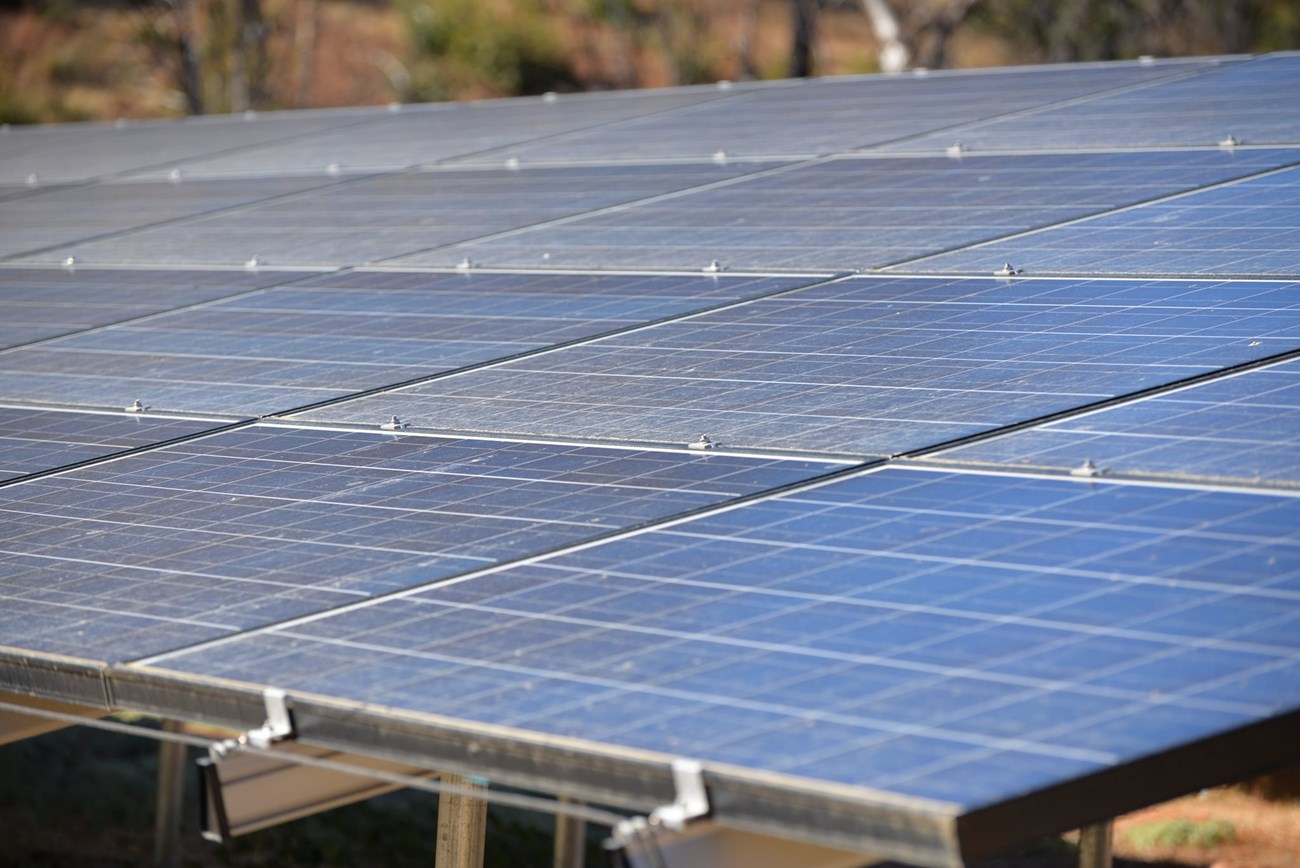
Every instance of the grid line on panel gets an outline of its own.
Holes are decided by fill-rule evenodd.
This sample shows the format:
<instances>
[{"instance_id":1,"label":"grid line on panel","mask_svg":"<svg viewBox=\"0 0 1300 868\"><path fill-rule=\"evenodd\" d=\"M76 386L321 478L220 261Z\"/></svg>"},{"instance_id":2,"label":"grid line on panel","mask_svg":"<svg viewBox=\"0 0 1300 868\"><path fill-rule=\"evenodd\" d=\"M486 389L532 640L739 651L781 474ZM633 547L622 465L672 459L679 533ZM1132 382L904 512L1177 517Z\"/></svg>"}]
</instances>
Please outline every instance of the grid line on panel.
<instances>
[{"instance_id":1,"label":"grid line on panel","mask_svg":"<svg viewBox=\"0 0 1300 868\"><path fill-rule=\"evenodd\" d=\"M1295 170L1300 163L1300 149L1296 153L1296 161L1279 167L1269 168L1221 181L1212 182L1190 189L1159 195L1137 202L1108 208L1104 210L1064 219L972 243L959 244L945 249L874 266L871 271L883 271L920 269L917 273L924 273L924 264L931 260L1003 244L1057 230L1140 210L1153 205L1176 202L1181 199L1212 191L1233 187L1238 184L1283 174ZM991 263L989 273L996 273L997 263ZM1169 150L1157 148L1149 152L1160 152ZM1276 151L1275 147L1260 149ZM1006 263L1015 267L1017 263ZM1170 277L1186 276L1175 274ZM1104 153L1114 152L1107 149Z\"/></svg>"}]
</instances>

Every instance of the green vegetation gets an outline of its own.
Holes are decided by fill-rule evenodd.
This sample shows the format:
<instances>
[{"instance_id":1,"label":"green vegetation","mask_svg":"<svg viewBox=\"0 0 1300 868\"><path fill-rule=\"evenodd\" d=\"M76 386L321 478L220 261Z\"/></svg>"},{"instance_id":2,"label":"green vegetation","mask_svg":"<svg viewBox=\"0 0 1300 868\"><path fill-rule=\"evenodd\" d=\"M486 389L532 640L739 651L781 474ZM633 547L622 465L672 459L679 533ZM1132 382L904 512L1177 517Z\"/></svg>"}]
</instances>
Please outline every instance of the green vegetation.
<instances>
[{"instance_id":1,"label":"green vegetation","mask_svg":"<svg viewBox=\"0 0 1300 868\"><path fill-rule=\"evenodd\" d=\"M1200 822L1180 818L1143 824L1129 829L1126 834L1130 843L1142 850L1168 849L1189 846L1201 849L1207 849L1238 840L1235 828L1230 822L1216 819Z\"/></svg>"},{"instance_id":2,"label":"green vegetation","mask_svg":"<svg viewBox=\"0 0 1300 868\"><path fill-rule=\"evenodd\" d=\"M484 0L398 0L398 8L404 18L414 52L406 100L442 100L479 89L491 94L534 94L577 87L577 80L568 65L549 17L539 0L517 0L511 4Z\"/></svg>"}]
</instances>

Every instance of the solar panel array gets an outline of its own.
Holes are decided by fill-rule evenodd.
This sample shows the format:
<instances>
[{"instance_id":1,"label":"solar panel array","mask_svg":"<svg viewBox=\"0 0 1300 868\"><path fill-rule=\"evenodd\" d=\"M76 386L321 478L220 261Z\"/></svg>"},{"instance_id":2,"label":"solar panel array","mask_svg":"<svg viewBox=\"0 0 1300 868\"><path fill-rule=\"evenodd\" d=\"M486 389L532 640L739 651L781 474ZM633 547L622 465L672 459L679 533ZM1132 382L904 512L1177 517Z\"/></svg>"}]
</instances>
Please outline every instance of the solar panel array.
<instances>
[{"instance_id":1,"label":"solar panel array","mask_svg":"<svg viewBox=\"0 0 1300 868\"><path fill-rule=\"evenodd\" d=\"M639 811L671 797L673 758L701 760L719 821L926 865L954 865L1015 843L1300 758L1300 295L1295 193L1300 182L1300 61L1287 54L692 87L654 92L4 131L0 138L0 515L0 689L224 725L260 724L262 688L288 690L302 740Z\"/></svg>"}]
</instances>

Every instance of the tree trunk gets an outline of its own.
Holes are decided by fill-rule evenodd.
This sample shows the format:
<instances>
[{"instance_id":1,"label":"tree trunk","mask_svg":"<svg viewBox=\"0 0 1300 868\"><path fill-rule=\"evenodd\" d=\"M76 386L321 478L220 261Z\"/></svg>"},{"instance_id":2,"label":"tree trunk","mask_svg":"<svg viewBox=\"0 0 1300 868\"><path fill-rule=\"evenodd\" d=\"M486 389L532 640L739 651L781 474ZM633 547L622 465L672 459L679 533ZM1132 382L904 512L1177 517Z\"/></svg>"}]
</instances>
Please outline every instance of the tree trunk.
<instances>
[{"instance_id":1,"label":"tree trunk","mask_svg":"<svg viewBox=\"0 0 1300 868\"><path fill-rule=\"evenodd\" d=\"M809 77L813 71L813 57L816 38L816 23L817 5L816 0L791 0L793 30L790 69L790 77Z\"/></svg>"},{"instance_id":2,"label":"tree trunk","mask_svg":"<svg viewBox=\"0 0 1300 868\"><path fill-rule=\"evenodd\" d=\"M199 55L195 47L194 41L197 30L197 0L173 0L173 8L176 20L176 44L178 52L178 75L180 87L185 96L187 112L192 115L200 115L204 113Z\"/></svg>"}]
</instances>

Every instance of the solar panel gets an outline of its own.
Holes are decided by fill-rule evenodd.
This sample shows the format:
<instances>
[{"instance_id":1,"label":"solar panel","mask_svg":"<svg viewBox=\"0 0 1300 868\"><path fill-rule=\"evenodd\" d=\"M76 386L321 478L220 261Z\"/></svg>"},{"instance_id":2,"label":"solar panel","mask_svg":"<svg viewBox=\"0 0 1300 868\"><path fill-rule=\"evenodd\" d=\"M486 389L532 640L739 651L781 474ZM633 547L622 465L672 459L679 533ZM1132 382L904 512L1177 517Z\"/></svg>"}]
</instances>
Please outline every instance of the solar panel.
<instances>
[{"instance_id":1,"label":"solar panel","mask_svg":"<svg viewBox=\"0 0 1300 868\"><path fill-rule=\"evenodd\" d=\"M398 261L413 265L452 265L464 258L495 267L641 267L698 268L715 260L731 268L856 268L880 266L1060 222L1300 161L1300 150L1201 151L911 158L844 158L805 164L729 185L488 240L406 256ZM975 273L991 273L1000 263L979 268Z\"/></svg>"},{"instance_id":2,"label":"solar panel","mask_svg":"<svg viewBox=\"0 0 1300 868\"><path fill-rule=\"evenodd\" d=\"M1229 365L1288 351L1300 345L1300 313L1291 284L1223 285L1200 289L1181 282L1003 281L992 278L849 279L768 298L307 412L304 419L360 422L395 413L415 425L469 431L682 443L702 432L731 447L885 456L936 444Z\"/></svg>"},{"instance_id":3,"label":"solar panel","mask_svg":"<svg viewBox=\"0 0 1300 868\"><path fill-rule=\"evenodd\" d=\"M299 742L639 812L672 798L675 760L702 760L714 824L946 868L1067 828L1300 759L1300 484L1293 381L1300 353L1295 187L1300 181L1293 85L1300 57L1278 55L708 86L637 94L566 95L477 104L0 132L0 257L23 259L0 272L0 691L243 728L265 719L264 687L289 691Z\"/></svg>"},{"instance_id":4,"label":"solar panel","mask_svg":"<svg viewBox=\"0 0 1300 868\"><path fill-rule=\"evenodd\" d=\"M0 350L8 348L201 303L300 278L306 273L184 270L153 271L85 269L60 270L9 267L0 269L0 301L5 311L0 327Z\"/></svg>"},{"instance_id":5,"label":"solar panel","mask_svg":"<svg viewBox=\"0 0 1300 868\"><path fill-rule=\"evenodd\" d=\"M627 118L658 114L679 107L714 102L730 94L711 86L623 94L567 94L560 96L402 107L390 117L335 127L318 134L298 137L291 141L177 162L182 172L199 176L318 173L331 165L344 172L404 169L538 139L544 139L578 129L603 126ZM488 161L500 166L500 158Z\"/></svg>"},{"instance_id":6,"label":"solar panel","mask_svg":"<svg viewBox=\"0 0 1300 868\"><path fill-rule=\"evenodd\" d=\"M1292 361L1168 392L937 454L927 459L936 462L1077 470L1088 460L1101 473L1157 475L1176 480L1206 480L1255 485L1300 486L1300 363Z\"/></svg>"},{"instance_id":7,"label":"solar panel","mask_svg":"<svg viewBox=\"0 0 1300 868\"><path fill-rule=\"evenodd\" d=\"M309 694L565 738L555 750L592 751L597 744L699 758L758 788L766 772L834 784L945 802L969 813L1035 791L1049 813L1055 801L1088 798L1074 783L1114 772L1143 756L1258 721L1300 702L1300 502L1289 496L898 468L762 501L568 553L278 626L226 642L147 661L156 669L255 684L272 683ZM823 788L825 802L854 797L832 786Z\"/></svg>"},{"instance_id":8,"label":"solar panel","mask_svg":"<svg viewBox=\"0 0 1300 868\"><path fill-rule=\"evenodd\" d=\"M957 124L1110 89L1182 75L1212 67L1212 62L1163 61L1149 64L1136 63L931 73L927 71L888 77L870 76L817 79L741 91L732 99L685 107L674 111L516 145L464 158L469 163L492 163L511 157L526 162L707 158L719 152L741 157L827 154L904 138Z\"/></svg>"},{"instance_id":9,"label":"solar panel","mask_svg":"<svg viewBox=\"0 0 1300 868\"><path fill-rule=\"evenodd\" d=\"M130 450L209 430L223 423L207 420L121 413L72 412L39 408L0 406L0 482Z\"/></svg>"},{"instance_id":10,"label":"solar panel","mask_svg":"<svg viewBox=\"0 0 1300 868\"><path fill-rule=\"evenodd\" d=\"M382 109L353 109L327 112L271 113L191 118L163 121L125 121L105 124L50 125L7 128L0 137L0 183L28 184L33 175L37 184L84 181L129 173L177 161L284 140L375 118Z\"/></svg>"},{"instance_id":11,"label":"solar panel","mask_svg":"<svg viewBox=\"0 0 1300 868\"><path fill-rule=\"evenodd\" d=\"M0 489L0 512L7 531L0 545L0 597L6 643L38 652L107 660L129 659L439 579L789 483L836 468L834 464L709 454L439 438L393 433L299 429L258 424Z\"/></svg>"},{"instance_id":12,"label":"solar panel","mask_svg":"<svg viewBox=\"0 0 1300 868\"><path fill-rule=\"evenodd\" d=\"M55 247L105 236L116 236L101 243L104 249L114 249L119 243L117 234L133 229L218 211L334 183L335 179L323 176L313 179L276 178L253 180L109 183L70 187L8 201L0 212L0 257L14 258L24 254L40 254ZM141 251L139 256L101 257L100 262L162 261ZM60 252L36 257L44 262L62 262L67 254ZM172 264L195 264L193 256L173 259ZM250 258L247 254L238 260L227 260L218 264L241 264Z\"/></svg>"},{"instance_id":13,"label":"solar panel","mask_svg":"<svg viewBox=\"0 0 1300 868\"><path fill-rule=\"evenodd\" d=\"M353 179L310 195L291 197L119 236L108 241L77 244L31 258L35 261L59 261L69 253L88 264L123 263L162 264L241 264L256 256L269 265L351 266L410 253L735 177L760 168L754 164L727 164L508 170L432 170ZM172 188L157 183L115 184L108 194L118 207L132 196L165 197L169 190L224 191L234 196L238 190L261 191L257 198L270 198L277 185L286 190L323 184L324 173L319 179L196 180ZM12 243L18 248L34 241L53 243L58 236L46 230L36 240L23 235ZM27 199L14 208L14 223L34 219L22 210ZM460 258L440 263L455 266ZM76 240L70 232L62 240Z\"/></svg>"},{"instance_id":14,"label":"solar panel","mask_svg":"<svg viewBox=\"0 0 1300 868\"><path fill-rule=\"evenodd\" d=\"M986 121L892 145L891 149L932 152L946 148L958 140L971 150L1031 149L1109 147L1153 147L1213 145L1230 138L1250 144L1294 143L1300 140L1300 55L1280 55L1233 63L1197 74L1024 113L1009 123Z\"/></svg>"},{"instance_id":15,"label":"solar panel","mask_svg":"<svg viewBox=\"0 0 1300 868\"><path fill-rule=\"evenodd\" d=\"M279 413L375 387L381 387L721 304L727 301L799 286L809 279L697 275L677 276L357 272L316 279L44 343L9 353L0 372L0 394L14 400L55 401L70 405L122 407L138 399L157 409L241 415ZM390 412L362 424L387 422Z\"/></svg>"},{"instance_id":16,"label":"solar panel","mask_svg":"<svg viewBox=\"0 0 1300 868\"><path fill-rule=\"evenodd\" d=\"M1300 209L1293 194L1300 170L1288 170L1089 219L898 266L899 271L979 273L1009 260L1029 273L1065 273L1293 276L1300 268Z\"/></svg>"}]
</instances>

